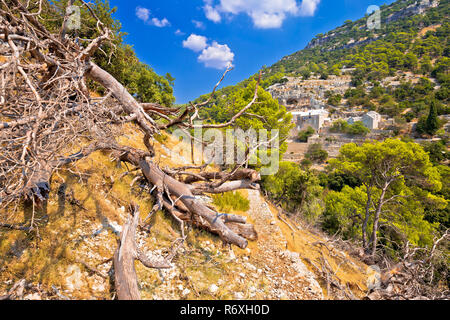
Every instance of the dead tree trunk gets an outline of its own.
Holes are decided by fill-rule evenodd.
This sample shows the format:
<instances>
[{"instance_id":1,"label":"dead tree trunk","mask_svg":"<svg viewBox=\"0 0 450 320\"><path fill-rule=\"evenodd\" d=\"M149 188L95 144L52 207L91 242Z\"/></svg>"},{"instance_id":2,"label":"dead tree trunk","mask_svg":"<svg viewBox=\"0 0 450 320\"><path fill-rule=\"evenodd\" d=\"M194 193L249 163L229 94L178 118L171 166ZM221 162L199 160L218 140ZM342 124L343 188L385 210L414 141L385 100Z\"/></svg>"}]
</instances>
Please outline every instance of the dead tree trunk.
<instances>
[{"instance_id":1,"label":"dead tree trunk","mask_svg":"<svg viewBox=\"0 0 450 320\"><path fill-rule=\"evenodd\" d=\"M130 216L124 226L120 236L119 245L114 255L115 284L116 288L117 296L119 300L141 300L134 262L138 260L147 267L161 269L172 268L169 260L154 258L149 258L140 251L138 249L136 245L136 230L139 223L139 212L136 207L133 209L133 216Z\"/></svg>"},{"instance_id":2,"label":"dead tree trunk","mask_svg":"<svg viewBox=\"0 0 450 320\"><path fill-rule=\"evenodd\" d=\"M121 159L129 162L140 168L146 178L152 185L166 187L170 194L176 197L190 212L199 216L207 221L208 223L225 242L239 246L241 248L246 248L248 244L247 240L237 234L227 227L222 219L220 219L220 215L200 202L192 193L192 187L185 184L164 173L159 167L144 157L142 157L143 153L140 153L135 150L129 150L130 151L122 155Z\"/></svg>"},{"instance_id":3,"label":"dead tree trunk","mask_svg":"<svg viewBox=\"0 0 450 320\"><path fill-rule=\"evenodd\" d=\"M224 215L219 217L221 218L229 229L238 235L248 240L257 241L258 235L253 225L247 223L243 216ZM219 230L215 229L204 219L200 216L194 215L187 211L183 211L178 208L174 207L166 198L163 201L164 208L169 211L172 215L181 220L190 223L195 226L199 228L204 229L214 234L220 235Z\"/></svg>"}]
</instances>

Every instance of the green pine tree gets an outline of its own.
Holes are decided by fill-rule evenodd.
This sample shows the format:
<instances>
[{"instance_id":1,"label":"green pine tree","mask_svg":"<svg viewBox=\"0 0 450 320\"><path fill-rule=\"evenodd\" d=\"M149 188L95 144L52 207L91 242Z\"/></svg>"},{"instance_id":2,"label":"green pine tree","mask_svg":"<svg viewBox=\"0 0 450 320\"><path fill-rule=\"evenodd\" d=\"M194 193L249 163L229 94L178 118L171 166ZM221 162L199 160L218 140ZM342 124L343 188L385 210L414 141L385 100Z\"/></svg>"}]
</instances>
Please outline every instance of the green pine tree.
<instances>
[{"instance_id":1,"label":"green pine tree","mask_svg":"<svg viewBox=\"0 0 450 320\"><path fill-rule=\"evenodd\" d=\"M439 121L438 117L437 110L436 102L433 100L430 105L430 110L426 123L426 129L427 133L434 135L436 132L439 128Z\"/></svg>"}]
</instances>

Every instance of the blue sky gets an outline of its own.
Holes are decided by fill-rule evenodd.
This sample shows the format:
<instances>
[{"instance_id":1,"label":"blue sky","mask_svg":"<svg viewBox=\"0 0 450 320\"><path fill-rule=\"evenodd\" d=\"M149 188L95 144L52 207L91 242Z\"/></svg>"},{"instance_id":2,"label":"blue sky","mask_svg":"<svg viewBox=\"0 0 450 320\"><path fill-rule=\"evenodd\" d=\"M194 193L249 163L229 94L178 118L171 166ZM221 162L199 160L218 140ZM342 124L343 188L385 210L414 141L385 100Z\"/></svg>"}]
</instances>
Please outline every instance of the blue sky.
<instances>
[{"instance_id":1,"label":"blue sky","mask_svg":"<svg viewBox=\"0 0 450 320\"><path fill-rule=\"evenodd\" d=\"M175 95L177 99L176 103L185 103L211 91L228 64L232 64L234 68L222 85L232 85L254 74L264 65L269 66L285 56L302 49L316 34L326 32L340 25L347 19L355 20L363 16L370 5L382 5L394 1L370 0L183 0L110 0L110 5L119 8L114 16L121 21L124 31L129 34L126 38L126 42L134 46L137 56L160 74L170 73L175 79Z\"/></svg>"}]
</instances>

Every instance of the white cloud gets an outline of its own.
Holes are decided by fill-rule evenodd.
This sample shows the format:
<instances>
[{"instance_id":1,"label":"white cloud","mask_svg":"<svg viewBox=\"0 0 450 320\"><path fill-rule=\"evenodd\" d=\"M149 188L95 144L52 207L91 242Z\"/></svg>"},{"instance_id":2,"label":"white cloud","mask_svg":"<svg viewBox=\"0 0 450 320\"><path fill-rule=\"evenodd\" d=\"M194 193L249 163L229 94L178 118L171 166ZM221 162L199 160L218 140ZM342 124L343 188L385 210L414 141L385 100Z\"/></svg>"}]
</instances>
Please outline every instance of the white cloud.
<instances>
[{"instance_id":1,"label":"white cloud","mask_svg":"<svg viewBox=\"0 0 450 320\"><path fill-rule=\"evenodd\" d=\"M200 29L204 29L205 27L204 23L200 21L194 20L192 20L192 22L196 28Z\"/></svg>"},{"instance_id":2,"label":"white cloud","mask_svg":"<svg viewBox=\"0 0 450 320\"><path fill-rule=\"evenodd\" d=\"M203 8L207 19L208 19L216 23L220 22L221 21L221 17L219 12L218 9L212 6L212 0L205 0L205 5Z\"/></svg>"},{"instance_id":3,"label":"white cloud","mask_svg":"<svg viewBox=\"0 0 450 320\"><path fill-rule=\"evenodd\" d=\"M187 48L196 52L199 52L203 50L207 47L207 39L206 37L194 34L192 34L186 39L188 40L184 40L182 44L184 48Z\"/></svg>"},{"instance_id":4,"label":"white cloud","mask_svg":"<svg viewBox=\"0 0 450 320\"><path fill-rule=\"evenodd\" d=\"M163 27L170 26L170 22L165 18L164 18L161 20L160 20L157 18L152 18L152 25L154 25L154 26L162 28Z\"/></svg>"},{"instance_id":5,"label":"white cloud","mask_svg":"<svg viewBox=\"0 0 450 320\"><path fill-rule=\"evenodd\" d=\"M319 5L320 1L321 0L303 0L300 6L300 10L299 14L303 16L312 16L314 15L318 5Z\"/></svg>"},{"instance_id":6,"label":"white cloud","mask_svg":"<svg viewBox=\"0 0 450 320\"><path fill-rule=\"evenodd\" d=\"M224 69L232 65L234 58L234 54L227 45L221 45L214 41L211 46L209 46L203 50L201 54L198 58L198 61L203 63L207 67L218 69Z\"/></svg>"},{"instance_id":7,"label":"white cloud","mask_svg":"<svg viewBox=\"0 0 450 320\"><path fill-rule=\"evenodd\" d=\"M184 35L186 34L179 29L178 28L175 32L175 35L181 35L179 36Z\"/></svg>"},{"instance_id":8,"label":"white cloud","mask_svg":"<svg viewBox=\"0 0 450 320\"><path fill-rule=\"evenodd\" d=\"M276 28L280 28L285 18L286 17L284 13L271 13L259 12L255 12L251 14L252 19L254 23L255 27L263 29Z\"/></svg>"},{"instance_id":9,"label":"white cloud","mask_svg":"<svg viewBox=\"0 0 450 320\"><path fill-rule=\"evenodd\" d=\"M221 13L225 14L236 15L243 13L248 15L252 20L255 27L264 29L271 28L280 28L288 15L297 16L313 16L321 0L304 0L300 3L296 0L204 0L205 5L204 8L205 14L208 19L215 22L221 22Z\"/></svg>"},{"instance_id":10,"label":"white cloud","mask_svg":"<svg viewBox=\"0 0 450 320\"><path fill-rule=\"evenodd\" d=\"M154 26L162 28L163 27L170 26L170 23L167 18L159 19L155 17L154 17L150 20L151 13L149 9L142 7L136 7L136 11L135 11L137 18L143 21L144 22Z\"/></svg>"},{"instance_id":11,"label":"white cloud","mask_svg":"<svg viewBox=\"0 0 450 320\"><path fill-rule=\"evenodd\" d=\"M211 45L207 44L208 39L202 35L191 34L182 44L184 48L187 48L195 52L201 52L198 57L198 61L204 64L207 68L224 69L228 67L233 65L232 64L235 55L226 44L220 44L215 41L213 41Z\"/></svg>"},{"instance_id":12,"label":"white cloud","mask_svg":"<svg viewBox=\"0 0 450 320\"><path fill-rule=\"evenodd\" d=\"M150 10L146 8L140 7L136 7L136 16L141 20L145 22L147 22L150 16Z\"/></svg>"}]
</instances>

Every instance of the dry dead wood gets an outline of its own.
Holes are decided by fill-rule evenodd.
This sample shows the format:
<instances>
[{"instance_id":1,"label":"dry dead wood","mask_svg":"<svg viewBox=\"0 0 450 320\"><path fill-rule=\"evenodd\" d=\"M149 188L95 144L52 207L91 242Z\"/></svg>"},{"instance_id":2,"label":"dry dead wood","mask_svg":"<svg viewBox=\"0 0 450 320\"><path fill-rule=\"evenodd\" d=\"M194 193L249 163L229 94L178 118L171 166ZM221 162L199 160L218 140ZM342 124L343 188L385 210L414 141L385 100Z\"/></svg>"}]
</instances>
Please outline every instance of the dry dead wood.
<instances>
[{"instance_id":1,"label":"dry dead wood","mask_svg":"<svg viewBox=\"0 0 450 320\"><path fill-rule=\"evenodd\" d=\"M220 235L219 230L214 228L208 221L204 219L200 216L191 214L188 210L183 211L174 206L171 202L166 199L163 202L164 207L175 217L185 222L190 223L199 228L204 229L212 233ZM255 241L258 237L257 233L253 225L247 223L243 216L223 215L219 215L223 221L225 225L232 231L238 235L248 240Z\"/></svg>"},{"instance_id":2,"label":"dry dead wood","mask_svg":"<svg viewBox=\"0 0 450 320\"><path fill-rule=\"evenodd\" d=\"M211 180L220 180L227 176L227 172L220 171L218 172L201 172L194 174L183 172L173 172L182 175L189 175L182 182L189 184L200 181ZM256 171L251 169L243 168L238 170L229 177L230 180L250 180L254 182L261 180L260 174Z\"/></svg>"},{"instance_id":3,"label":"dry dead wood","mask_svg":"<svg viewBox=\"0 0 450 320\"><path fill-rule=\"evenodd\" d=\"M166 187L171 194L178 199L189 212L202 218L209 224L211 229L221 237L225 242L237 245L241 248L247 248L248 241L231 230L220 217L220 214L208 207L196 198L192 192L195 188L185 184L164 173L160 168L148 159L145 152L129 148L122 149L115 147L116 151L121 149L122 153L120 160L126 161L140 168L148 181L153 185L161 188ZM239 189L237 188L231 190Z\"/></svg>"},{"instance_id":4,"label":"dry dead wood","mask_svg":"<svg viewBox=\"0 0 450 320\"><path fill-rule=\"evenodd\" d=\"M171 268L171 262L163 258L154 257L150 258L148 257L139 250L136 245L136 230L139 223L139 213L138 208L134 207L131 215L124 226L120 236L119 245L114 255L114 260L115 284L118 300L140 300L140 295L134 261L138 260L147 267L151 268L162 269Z\"/></svg>"},{"instance_id":5,"label":"dry dead wood","mask_svg":"<svg viewBox=\"0 0 450 320\"><path fill-rule=\"evenodd\" d=\"M141 170L147 181L155 187L156 195L155 210L165 208L180 221L190 223L219 235L226 242L245 248L248 241L258 238L253 226L240 216L222 214L200 201L196 195L207 193L219 193L245 188L258 189L259 174L255 171L242 168L244 164L240 164L228 172L209 173L204 171L206 166L161 170L152 159L155 155L152 145L153 136L164 129L175 127L184 129L197 127L193 122L198 116L199 108L208 104L216 89L231 69L226 70L207 101L197 104L191 104L183 110L146 101L137 101L121 83L94 61L93 56L111 37L111 33L98 18L87 2L81 1L97 22L98 36L92 39L73 39L67 31L67 17L65 16L60 32L50 32L42 22L49 18L41 12L42 0L10 0L0 2L0 54L8 60L0 66L0 142L2 149L0 156L0 227L26 231L33 230L33 223L28 227L16 226L8 221L13 215L18 202L25 198L47 202L52 174L62 167L75 162L98 150L112 151L119 159L131 163ZM119 248L114 257L119 298L138 299L139 295L134 268L134 260L139 260L147 266L161 268L169 266L168 260L150 260L138 251L134 240L138 221L138 212L134 209L134 216L128 220L121 235ZM143 141L148 150L144 151L115 145L115 141L122 133L122 125L132 121L144 135ZM259 80L251 101L224 124L208 125L204 128L222 128L233 125L238 118L246 114L258 98ZM105 88L109 94L100 98L92 96L88 85L92 81ZM67 157L68 150L82 150ZM52 8L52 3L44 1L46 8ZM62 13L55 9L55 14Z\"/></svg>"},{"instance_id":6,"label":"dry dead wood","mask_svg":"<svg viewBox=\"0 0 450 320\"><path fill-rule=\"evenodd\" d=\"M373 300L387 299L390 300L396 299L407 300L450 299L450 289L444 288L446 279L448 279L448 268L441 271L444 284L435 281L435 275L439 267L437 261L444 261L448 258L445 246L448 248L448 242L450 239L450 232L447 230L440 238L436 238L431 248L412 247L408 242L402 250L403 252L399 262L392 264L385 258L383 270L379 275L378 285L367 295L366 299ZM440 256L436 261L436 256ZM438 248L441 246L445 248Z\"/></svg>"}]
</instances>

